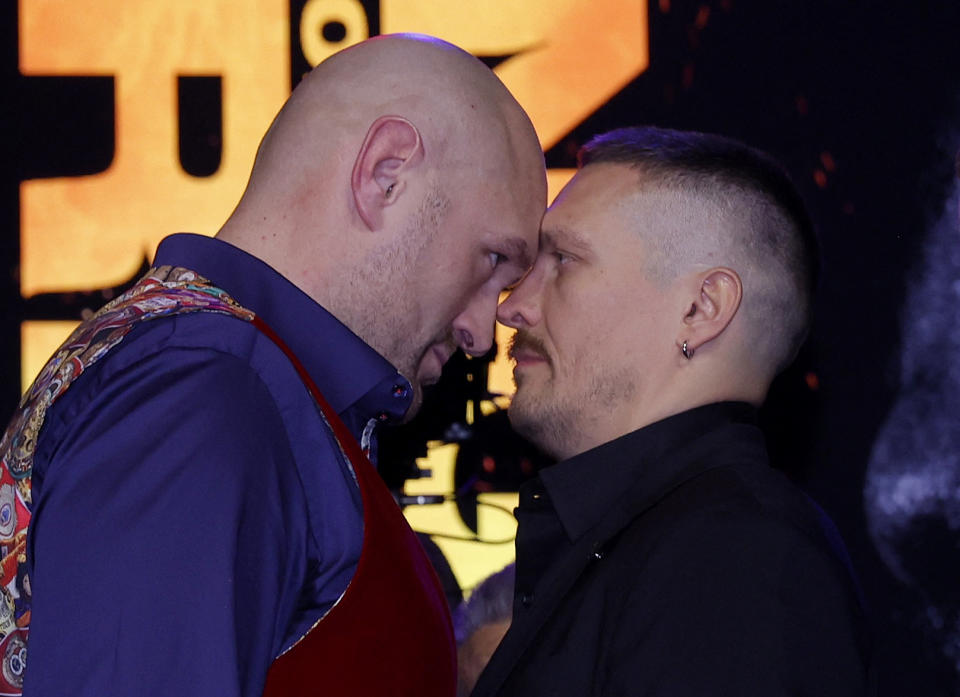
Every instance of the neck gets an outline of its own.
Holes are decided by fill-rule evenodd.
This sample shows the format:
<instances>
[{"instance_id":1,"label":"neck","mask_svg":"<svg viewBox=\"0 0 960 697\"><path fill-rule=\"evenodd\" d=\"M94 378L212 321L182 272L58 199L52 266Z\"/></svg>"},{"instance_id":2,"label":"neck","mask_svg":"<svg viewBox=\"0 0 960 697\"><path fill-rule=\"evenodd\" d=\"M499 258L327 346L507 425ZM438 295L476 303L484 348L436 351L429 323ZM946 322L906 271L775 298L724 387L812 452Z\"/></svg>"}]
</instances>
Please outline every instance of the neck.
<instances>
[{"instance_id":1,"label":"neck","mask_svg":"<svg viewBox=\"0 0 960 697\"><path fill-rule=\"evenodd\" d=\"M322 239L305 240L303 235L298 235L287 217L265 213L252 218L238 209L217 234L217 238L239 248L266 263L327 310L333 312L329 288L335 281L330 278L337 270L330 268L330 261L336 259L339 267L348 264L338 249L328 247Z\"/></svg>"}]
</instances>

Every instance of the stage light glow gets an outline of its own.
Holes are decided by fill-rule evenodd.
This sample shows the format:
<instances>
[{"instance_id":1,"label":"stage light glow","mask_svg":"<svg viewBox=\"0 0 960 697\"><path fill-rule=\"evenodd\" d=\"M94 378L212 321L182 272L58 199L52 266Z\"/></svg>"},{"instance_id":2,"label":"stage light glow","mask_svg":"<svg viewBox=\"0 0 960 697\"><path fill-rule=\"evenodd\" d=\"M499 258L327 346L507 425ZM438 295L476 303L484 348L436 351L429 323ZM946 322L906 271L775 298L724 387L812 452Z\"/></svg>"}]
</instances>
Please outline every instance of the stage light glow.
<instances>
[{"instance_id":1,"label":"stage light glow","mask_svg":"<svg viewBox=\"0 0 960 697\"><path fill-rule=\"evenodd\" d=\"M36 294L114 287L130 279L163 237L177 230L213 234L227 218L242 193L260 138L289 92L291 21L306 61L314 66L336 51L367 38L370 23L358 0L309 0L298 17L290 17L288 0L167 0L159 4L142 0L19 0L20 72L27 76L113 76L115 83L115 157L104 171L83 176L29 180L21 183L21 294L26 298ZM420 0L380 0L380 29L384 34L407 31L437 35L481 56L502 58L495 71L529 113L545 150L555 145L649 65L647 0L477 0L469 4ZM222 88L222 149L220 166L211 176L195 177L184 171L179 163L177 81L180 76L220 76ZM462 585L467 589L513 559L513 545L437 539ZM25 388L76 322L33 320L21 325L22 380ZM430 450L431 477L406 483L407 494L452 492L454 445ZM415 528L470 533L460 520L453 503L407 509L408 517ZM490 367L488 389L503 396L513 394L512 368L505 346L513 330L497 325L498 357ZM480 532L491 539L511 536L513 523L508 514L485 508L479 512ZM548 171L548 196L551 201L573 174L573 170ZM516 493L488 493L489 501L510 510L516 503ZM488 414L494 402L482 402L479 413ZM509 398L494 399L501 409Z\"/></svg>"},{"instance_id":2,"label":"stage light glow","mask_svg":"<svg viewBox=\"0 0 960 697\"><path fill-rule=\"evenodd\" d=\"M199 4L188 0L151 3L116 0L20 0L20 71L26 75L113 75L116 81L115 159L105 171L93 175L24 181L21 185L21 295L115 286L129 279L163 236L179 230L214 234L241 194L259 139L286 95L290 81L288 4L280 0L213 0ZM383 32L413 31L438 35L483 55L511 56L497 67L497 72L529 112L545 148L549 148L644 69L649 64L646 0L581 2L577 0L533 0L520 6L507 0L486 0L468 5L410 0L383 0L381 21ZM221 75L223 88L223 137L221 165L210 177L192 177L181 169L177 153L176 80L182 75ZM300 47L311 64L368 36L368 24L357 0L310 0L299 18ZM58 330L25 331L22 349L25 376L56 347ZM573 170L551 170L548 174L550 200L572 176ZM500 355L495 392L512 393L507 360ZM339 42L326 39L323 30L328 23L342 24L345 34Z\"/></svg>"},{"instance_id":3,"label":"stage light glow","mask_svg":"<svg viewBox=\"0 0 960 697\"><path fill-rule=\"evenodd\" d=\"M21 293L25 298L38 293L114 286L130 278L163 236L186 230L212 234L220 227L243 191L259 140L288 93L289 77L287 3L283 0L168 0L158 3L123 0L22 0L20 6L20 71L26 75L114 75L116 87L116 124L115 157L108 170L94 175L26 181L21 184ZM221 167L210 177L189 176L178 163L177 75L222 75L223 138Z\"/></svg>"},{"instance_id":4,"label":"stage light glow","mask_svg":"<svg viewBox=\"0 0 960 697\"><path fill-rule=\"evenodd\" d=\"M369 37L369 27L363 5L356 0L309 0L302 10L299 26L299 35L302 52L311 66L315 66L338 51L364 40ZM324 30L330 24L339 24L345 31L343 38L336 40L327 40Z\"/></svg>"}]
</instances>

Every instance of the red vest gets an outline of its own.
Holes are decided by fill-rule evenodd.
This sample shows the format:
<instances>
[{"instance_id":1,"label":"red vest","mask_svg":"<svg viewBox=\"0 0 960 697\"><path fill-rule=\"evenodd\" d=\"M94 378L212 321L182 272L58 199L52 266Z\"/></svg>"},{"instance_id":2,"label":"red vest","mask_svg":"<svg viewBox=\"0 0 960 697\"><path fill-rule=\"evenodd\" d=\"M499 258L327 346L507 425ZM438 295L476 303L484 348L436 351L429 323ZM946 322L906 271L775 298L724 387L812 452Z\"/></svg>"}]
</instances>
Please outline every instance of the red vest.
<instances>
[{"instance_id":1,"label":"red vest","mask_svg":"<svg viewBox=\"0 0 960 697\"><path fill-rule=\"evenodd\" d=\"M274 661L268 674L264 697L369 696L451 697L456 692L456 652L451 622L443 590L430 562L389 491L344 424L327 403L298 360L258 318L253 323L278 344L291 359L327 419L356 474L364 506L364 537L361 555L355 575L338 603L292 648Z\"/></svg>"}]
</instances>

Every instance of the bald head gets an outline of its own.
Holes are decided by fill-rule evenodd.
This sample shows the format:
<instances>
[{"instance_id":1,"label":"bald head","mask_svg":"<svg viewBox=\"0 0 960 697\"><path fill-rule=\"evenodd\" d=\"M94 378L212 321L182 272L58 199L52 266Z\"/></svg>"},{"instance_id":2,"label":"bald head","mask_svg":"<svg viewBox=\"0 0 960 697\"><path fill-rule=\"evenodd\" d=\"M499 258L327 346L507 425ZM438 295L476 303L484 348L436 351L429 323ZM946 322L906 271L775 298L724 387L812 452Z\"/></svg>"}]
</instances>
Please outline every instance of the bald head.
<instances>
[{"instance_id":1,"label":"bald head","mask_svg":"<svg viewBox=\"0 0 960 697\"><path fill-rule=\"evenodd\" d=\"M482 142L498 148L500 156L521 149L519 154L537 157L539 146L530 152L533 131L524 113L500 81L479 60L451 44L427 37L400 35L374 38L340 52L319 65L301 81L276 119L261 146L251 184L264 185L280 171L309 170L358 148L369 124L384 114L401 115L416 125L437 163L476 156L471 150Z\"/></svg>"},{"instance_id":2,"label":"bald head","mask_svg":"<svg viewBox=\"0 0 960 697\"><path fill-rule=\"evenodd\" d=\"M496 294L521 276L535 250L537 230L545 205L546 189L542 150L531 122L501 82L481 61L449 43L425 36L395 35L368 40L328 58L302 80L275 119L260 145L247 190L219 236L268 262L407 374L416 371L417 357L405 355L411 324L430 328L420 341L443 346L433 352L443 364L456 343L471 353L485 352L492 342ZM442 307L425 307L422 295L442 293L449 299Z\"/></svg>"}]
</instances>

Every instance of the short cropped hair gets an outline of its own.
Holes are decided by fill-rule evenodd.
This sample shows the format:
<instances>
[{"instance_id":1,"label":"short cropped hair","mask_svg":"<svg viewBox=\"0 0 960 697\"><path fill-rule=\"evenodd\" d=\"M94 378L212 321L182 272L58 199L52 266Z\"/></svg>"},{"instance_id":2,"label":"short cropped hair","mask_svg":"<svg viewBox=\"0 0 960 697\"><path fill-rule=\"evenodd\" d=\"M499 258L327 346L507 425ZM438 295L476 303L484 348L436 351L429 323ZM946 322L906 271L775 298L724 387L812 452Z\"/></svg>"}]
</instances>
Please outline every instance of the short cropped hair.
<instances>
[{"instance_id":1,"label":"short cropped hair","mask_svg":"<svg viewBox=\"0 0 960 697\"><path fill-rule=\"evenodd\" d=\"M768 155L734 139L713 134L648 127L622 128L597 136L582 147L578 155L579 167L602 163L621 164L637 170L641 174L639 186L650 185L679 191L713 207L735 222L735 231L719 244L720 261L726 253L744 261L753 275L751 286L745 282L742 310L752 319L763 335L775 373L783 369L794 358L808 331L820 269L819 248L813 223L799 192L785 170ZM682 268L689 245L697 245L697 240L653 241L651 262L665 268ZM768 327L779 325L781 331L771 335Z\"/></svg>"}]
</instances>

